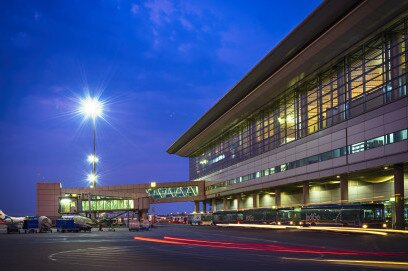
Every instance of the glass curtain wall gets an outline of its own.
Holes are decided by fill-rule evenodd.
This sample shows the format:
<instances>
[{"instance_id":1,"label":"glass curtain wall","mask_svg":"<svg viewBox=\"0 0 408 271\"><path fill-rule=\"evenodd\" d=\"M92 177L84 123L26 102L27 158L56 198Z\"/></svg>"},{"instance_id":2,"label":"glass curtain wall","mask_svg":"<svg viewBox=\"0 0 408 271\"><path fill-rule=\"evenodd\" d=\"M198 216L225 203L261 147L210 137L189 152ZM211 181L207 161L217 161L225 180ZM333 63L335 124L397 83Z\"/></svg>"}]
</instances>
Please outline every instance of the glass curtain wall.
<instances>
[{"instance_id":1,"label":"glass curtain wall","mask_svg":"<svg viewBox=\"0 0 408 271\"><path fill-rule=\"evenodd\" d=\"M265 107L237 125L217 139L198 151L190 160L190 178L195 179L265 152L334 125L347 119L355 117L406 95L406 81L407 77L406 68L407 22L405 21L392 28L373 39L342 59L335 65L314 76L300 81L271 102Z\"/></svg>"}]
</instances>

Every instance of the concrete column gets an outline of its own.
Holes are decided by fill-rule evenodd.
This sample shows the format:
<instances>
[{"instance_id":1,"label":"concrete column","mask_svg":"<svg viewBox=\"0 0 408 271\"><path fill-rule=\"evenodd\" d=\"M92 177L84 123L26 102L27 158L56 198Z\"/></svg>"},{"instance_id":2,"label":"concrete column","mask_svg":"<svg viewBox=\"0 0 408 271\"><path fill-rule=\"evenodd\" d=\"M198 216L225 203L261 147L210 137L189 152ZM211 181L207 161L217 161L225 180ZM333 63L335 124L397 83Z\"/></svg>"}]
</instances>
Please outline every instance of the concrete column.
<instances>
[{"instance_id":1,"label":"concrete column","mask_svg":"<svg viewBox=\"0 0 408 271\"><path fill-rule=\"evenodd\" d=\"M216 212L217 211L216 204L216 200L217 199L213 198L211 203L212 207L212 212Z\"/></svg>"},{"instance_id":2,"label":"concrete column","mask_svg":"<svg viewBox=\"0 0 408 271\"><path fill-rule=\"evenodd\" d=\"M347 203L348 201L348 179L347 175L341 175L340 180L340 202L343 203Z\"/></svg>"},{"instance_id":3,"label":"concrete column","mask_svg":"<svg viewBox=\"0 0 408 271\"><path fill-rule=\"evenodd\" d=\"M237 196L236 194L237 204L237 210L240 210L242 206L241 205L241 196L239 193Z\"/></svg>"},{"instance_id":4,"label":"concrete column","mask_svg":"<svg viewBox=\"0 0 408 271\"><path fill-rule=\"evenodd\" d=\"M275 205L277 208L281 207L281 193L280 189L276 189L275 192Z\"/></svg>"},{"instance_id":5,"label":"concrete column","mask_svg":"<svg viewBox=\"0 0 408 271\"><path fill-rule=\"evenodd\" d=\"M203 200L205 201L202 201L202 207L203 213L207 213L207 201Z\"/></svg>"},{"instance_id":6,"label":"concrete column","mask_svg":"<svg viewBox=\"0 0 408 271\"><path fill-rule=\"evenodd\" d=\"M227 198L223 198L223 210L226 211L227 209Z\"/></svg>"},{"instance_id":7,"label":"concrete column","mask_svg":"<svg viewBox=\"0 0 408 271\"><path fill-rule=\"evenodd\" d=\"M253 208L258 208L259 206L259 194L256 192L254 192L252 196L253 196Z\"/></svg>"},{"instance_id":8,"label":"concrete column","mask_svg":"<svg viewBox=\"0 0 408 271\"><path fill-rule=\"evenodd\" d=\"M303 205L307 205L309 202L309 182L307 181L306 180L303 184L302 202Z\"/></svg>"},{"instance_id":9,"label":"concrete column","mask_svg":"<svg viewBox=\"0 0 408 271\"><path fill-rule=\"evenodd\" d=\"M199 205L199 201L195 201L194 204L194 211L195 213L199 213L200 211Z\"/></svg>"},{"instance_id":10,"label":"concrete column","mask_svg":"<svg viewBox=\"0 0 408 271\"><path fill-rule=\"evenodd\" d=\"M404 214L404 169L403 164L396 164L398 165L394 165L394 186L395 208L395 213L394 218L395 216L394 227L396 229L404 229L405 227Z\"/></svg>"}]
</instances>

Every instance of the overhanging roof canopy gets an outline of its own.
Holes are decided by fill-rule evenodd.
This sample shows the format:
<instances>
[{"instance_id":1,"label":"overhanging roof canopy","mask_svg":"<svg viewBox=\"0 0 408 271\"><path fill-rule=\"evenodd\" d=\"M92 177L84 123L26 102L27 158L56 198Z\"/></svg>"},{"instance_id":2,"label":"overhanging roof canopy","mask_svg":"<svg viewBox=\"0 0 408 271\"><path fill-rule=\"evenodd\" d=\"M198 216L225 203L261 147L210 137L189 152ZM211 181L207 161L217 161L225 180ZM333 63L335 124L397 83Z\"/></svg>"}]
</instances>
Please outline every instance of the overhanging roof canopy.
<instances>
[{"instance_id":1,"label":"overhanging roof canopy","mask_svg":"<svg viewBox=\"0 0 408 271\"><path fill-rule=\"evenodd\" d=\"M346 50L372 33L377 31L387 23L408 9L408 1L392 0L368 0L364 1L352 0L327 0L320 5L299 25L272 50L225 95L167 150L168 153L183 156L190 156L197 150L241 120L269 102L297 80L303 78L340 55Z\"/></svg>"}]
</instances>

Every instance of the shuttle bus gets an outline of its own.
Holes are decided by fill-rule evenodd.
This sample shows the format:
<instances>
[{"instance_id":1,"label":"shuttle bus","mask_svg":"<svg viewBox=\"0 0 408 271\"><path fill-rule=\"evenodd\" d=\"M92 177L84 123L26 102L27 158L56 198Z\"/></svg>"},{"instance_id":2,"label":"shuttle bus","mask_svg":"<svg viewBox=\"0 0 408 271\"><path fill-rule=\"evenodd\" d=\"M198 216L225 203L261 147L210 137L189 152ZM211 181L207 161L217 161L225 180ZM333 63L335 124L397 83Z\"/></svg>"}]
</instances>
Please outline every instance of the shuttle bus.
<instances>
[{"instance_id":1,"label":"shuttle bus","mask_svg":"<svg viewBox=\"0 0 408 271\"><path fill-rule=\"evenodd\" d=\"M313 226L317 225L332 226L344 226L368 228L386 228L387 226L385 218L384 208L384 204L348 204L340 205L333 204L329 205L310 206L301 208L300 215L302 223Z\"/></svg>"},{"instance_id":2,"label":"shuttle bus","mask_svg":"<svg viewBox=\"0 0 408 271\"><path fill-rule=\"evenodd\" d=\"M309 226L343 226L369 228L386 228L387 224L385 219L384 204L337 204L309 206L298 208L281 208L279 209L265 208L242 210L220 211L212 213L212 218L213 224L251 223L256 224L294 225Z\"/></svg>"},{"instance_id":3,"label":"shuttle bus","mask_svg":"<svg viewBox=\"0 0 408 271\"><path fill-rule=\"evenodd\" d=\"M197 213L195 214L189 214L187 220L189 225L211 225L212 223L212 215L210 214L205 214Z\"/></svg>"}]
</instances>

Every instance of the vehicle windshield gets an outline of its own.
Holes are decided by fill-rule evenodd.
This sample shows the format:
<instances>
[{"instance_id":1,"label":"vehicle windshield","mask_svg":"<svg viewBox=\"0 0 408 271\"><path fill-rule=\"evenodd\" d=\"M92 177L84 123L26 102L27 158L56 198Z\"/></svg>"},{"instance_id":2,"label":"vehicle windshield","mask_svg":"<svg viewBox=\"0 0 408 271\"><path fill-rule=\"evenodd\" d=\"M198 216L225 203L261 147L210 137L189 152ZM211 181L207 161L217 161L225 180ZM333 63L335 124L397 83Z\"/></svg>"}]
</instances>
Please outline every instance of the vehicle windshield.
<instances>
[{"instance_id":1,"label":"vehicle windshield","mask_svg":"<svg viewBox=\"0 0 408 271\"><path fill-rule=\"evenodd\" d=\"M384 220L384 210L381 208L368 208L363 210L364 211L363 216L364 220Z\"/></svg>"},{"instance_id":2,"label":"vehicle windshield","mask_svg":"<svg viewBox=\"0 0 408 271\"><path fill-rule=\"evenodd\" d=\"M298 212L297 212L293 210L280 210L279 213L279 218L282 220L288 220L295 219L299 217Z\"/></svg>"}]
</instances>

